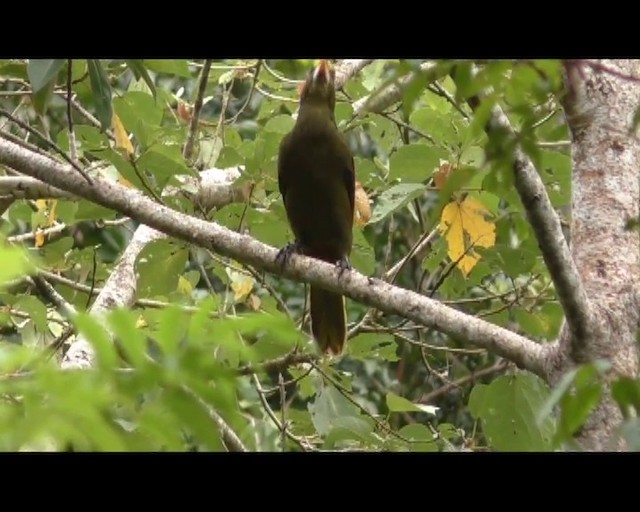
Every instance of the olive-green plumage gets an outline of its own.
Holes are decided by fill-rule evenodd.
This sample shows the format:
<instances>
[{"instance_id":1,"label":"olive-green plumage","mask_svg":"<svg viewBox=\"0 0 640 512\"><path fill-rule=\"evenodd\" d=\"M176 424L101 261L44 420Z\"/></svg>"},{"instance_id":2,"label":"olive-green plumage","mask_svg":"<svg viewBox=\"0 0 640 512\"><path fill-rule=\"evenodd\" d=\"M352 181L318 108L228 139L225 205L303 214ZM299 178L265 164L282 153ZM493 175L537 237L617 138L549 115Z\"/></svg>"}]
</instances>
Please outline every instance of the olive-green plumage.
<instances>
[{"instance_id":1,"label":"olive-green plumage","mask_svg":"<svg viewBox=\"0 0 640 512\"><path fill-rule=\"evenodd\" d=\"M322 61L309 75L301 91L299 114L294 128L281 141L278 162L278 173L279 185L290 225L294 234L298 250L306 255L333 263L347 263L352 245L352 231L354 211L355 174L352 154L346 141L336 126L334 114L335 104L334 73L326 61ZM310 291L310 309L312 333L322 352L342 353L346 338L346 320L344 296L312 285Z\"/></svg>"}]
</instances>

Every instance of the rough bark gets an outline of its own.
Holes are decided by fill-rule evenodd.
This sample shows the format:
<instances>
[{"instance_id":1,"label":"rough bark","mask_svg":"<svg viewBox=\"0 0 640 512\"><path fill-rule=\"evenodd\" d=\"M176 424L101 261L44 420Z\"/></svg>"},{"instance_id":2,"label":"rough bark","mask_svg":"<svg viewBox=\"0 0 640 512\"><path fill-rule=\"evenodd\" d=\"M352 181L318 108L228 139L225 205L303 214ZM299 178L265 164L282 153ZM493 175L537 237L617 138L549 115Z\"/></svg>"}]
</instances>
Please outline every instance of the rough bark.
<instances>
[{"instance_id":1,"label":"rough bark","mask_svg":"<svg viewBox=\"0 0 640 512\"><path fill-rule=\"evenodd\" d=\"M550 382L556 382L563 372L575 365L600 358L609 360L613 366L612 375L636 377L638 373L638 354L636 338L639 318L636 292L640 275L640 248L638 230L627 228L627 222L639 216L640 192L638 171L640 167L640 144L631 129L633 117L640 99L640 62L633 60L616 60L599 63L613 71L609 72L596 65L569 62L565 64L567 92L564 101L566 117L572 133L572 158L573 162L571 243L572 254L592 307L589 332L577 337L566 328L561 337L561 349L555 362L550 361ZM623 417L608 393L581 431L578 440L586 450L624 448L612 435ZM635 81L622 75L635 76Z\"/></svg>"}]
</instances>

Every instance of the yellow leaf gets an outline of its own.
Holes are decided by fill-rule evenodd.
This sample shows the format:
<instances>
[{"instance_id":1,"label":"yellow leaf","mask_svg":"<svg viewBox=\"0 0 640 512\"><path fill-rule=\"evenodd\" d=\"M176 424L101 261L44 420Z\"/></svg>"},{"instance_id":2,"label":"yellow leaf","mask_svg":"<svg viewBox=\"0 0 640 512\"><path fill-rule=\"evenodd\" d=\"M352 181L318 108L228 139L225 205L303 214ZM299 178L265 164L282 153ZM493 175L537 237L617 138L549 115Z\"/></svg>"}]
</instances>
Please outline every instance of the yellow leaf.
<instances>
[{"instance_id":1,"label":"yellow leaf","mask_svg":"<svg viewBox=\"0 0 640 512\"><path fill-rule=\"evenodd\" d=\"M145 319L141 314L137 319L136 322L136 328L141 328L149 326Z\"/></svg>"},{"instance_id":2,"label":"yellow leaf","mask_svg":"<svg viewBox=\"0 0 640 512\"><path fill-rule=\"evenodd\" d=\"M235 271L228 272L231 279L231 288L234 292L234 298L236 302L243 300L251 291L253 288L255 281L252 277Z\"/></svg>"},{"instance_id":3,"label":"yellow leaf","mask_svg":"<svg viewBox=\"0 0 640 512\"><path fill-rule=\"evenodd\" d=\"M48 201L49 202L48 225L51 226L55 223L56 217L55 213L56 215L57 200L53 199Z\"/></svg>"},{"instance_id":4,"label":"yellow leaf","mask_svg":"<svg viewBox=\"0 0 640 512\"><path fill-rule=\"evenodd\" d=\"M449 257L456 263L465 276L468 276L481 257L472 249L477 246L488 248L495 245L495 224L485 219L488 210L477 200L468 196L461 202L454 201L446 205L442 212L439 228L447 240Z\"/></svg>"},{"instance_id":5,"label":"yellow leaf","mask_svg":"<svg viewBox=\"0 0 640 512\"><path fill-rule=\"evenodd\" d=\"M192 283L183 276L179 276L178 285L177 287L178 291L187 295L192 293L193 289Z\"/></svg>"},{"instance_id":6,"label":"yellow leaf","mask_svg":"<svg viewBox=\"0 0 640 512\"><path fill-rule=\"evenodd\" d=\"M46 221L44 226L40 223L34 227L35 229L35 247L39 248L43 246L45 242L45 235L40 228L54 226L56 219L56 215L57 199L40 199L36 201L36 206L39 212L44 216L46 216Z\"/></svg>"},{"instance_id":7,"label":"yellow leaf","mask_svg":"<svg viewBox=\"0 0 640 512\"><path fill-rule=\"evenodd\" d=\"M261 300L258 296L254 294L250 294L246 302L252 310L256 311L260 309L261 304Z\"/></svg>"},{"instance_id":8,"label":"yellow leaf","mask_svg":"<svg viewBox=\"0 0 640 512\"><path fill-rule=\"evenodd\" d=\"M35 247L38 248L42 247L44 244L45 239L44 234L39 228L36 232L35 237Z\"/></svg>"},{"instance_id":9,"label":"yellow leaf","mask_svg":"<svg viewBox=\"0 0 640 512\"><path fill-rule=\"evenodd\" d=\"M116 147L124 149L128 155L132 155L134 153L134 149L132 144L128 137L128 135L121 121L114 111L112 119L112 127L114 134L115 139Z\"/></svg>"},{"instance_id":10,"label":"yellow leaf","mask_svg":"<svg viewBox=\"0 0 640 512\"><path fill-rule=\"evenodd\" d=\"M368 195L360 183L361 182L356 181L355 198L355 210L354 221L357 227L364 227L370 219L372 213Z\"/></svg>"},{"instance_id":11,"label":"yellow leaf","mask_svg":"<svg viewBox=\"0 0 640 512\"><path fill-rule=\"evenodd\" d=\"M127 155L130 156L134 154L134 148L121 121L114 111L112 118L112 127L114 134L116 148L124 149ZM122 176L120 174L118 178L119 183L127 187L131 188L132 184Z\"/></svg>"}]
</instances>

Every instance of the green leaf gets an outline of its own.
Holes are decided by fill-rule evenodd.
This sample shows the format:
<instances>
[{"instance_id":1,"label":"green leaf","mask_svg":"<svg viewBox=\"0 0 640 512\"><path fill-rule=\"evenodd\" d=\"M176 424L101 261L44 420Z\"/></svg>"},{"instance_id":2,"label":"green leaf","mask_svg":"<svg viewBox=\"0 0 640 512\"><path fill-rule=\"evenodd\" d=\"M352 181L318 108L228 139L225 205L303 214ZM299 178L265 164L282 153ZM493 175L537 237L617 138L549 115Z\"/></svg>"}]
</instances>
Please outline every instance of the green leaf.
<instances>
[{"instance_id":1,"label":"green leaf","mask_svg":"<svg viewBox=\"0 0 640 512\"><path fill-rule=\"evenodd\" d=\"M318 433L323 436L327 435L334 426L339 418L351 416L358 416L358 412L354 405L347 400L339 391L332 386L327 386L321 390L314 402L309 404L308 409L311 414L313 423Z\"/></svg>"},{"instance_id":2,"label":"green leaf","mask_svg":"<svg viewBox=\"0 0 640 512\"><path fill-rule=\"evenodd\" d=\"M489 385L475 385L471 393L468 404L469 410L474 417L481 420L484 433L491 447L499 451L541 451L550 450L555 425L552 418L547 418L541 423L536 423L536 416L550 392L542 380L530 373L520 372L513 376L500 376Z\"/></svg>"},{"instance_id":3,"label":"green leaf","mask_svg":"<svg viewBox=\"0 0 640 512\"><path fill-rule=\"evenodd\" d=\"M113 369L117 366L118 360L118 356L115 349L115 346L103 325L95 318L86 313L80 313L73 319L79 331L87 340L95 350L96 359L100 367L107 370Z\"/></svg>"},{"instance_id":4,"label":"green leaf","mask_svg":"<svg viewBox=\"0 0 640 512\"><path fill-rule=\"evenodd\" d=\"M625 417L628 413L629 407L633 407L637 412L640 412L640 381L626 377L621 377L612 384L612 395L618 404Z\"/></svg>"},{"instance_id":5,"label":"green leaf","mask_svg":"<svg viewBox=\"0 0 640 512\"><path fill-rule=\"evenodd\" d=\"M188 323L184 317L184 313L178 306L168 306L159 317L159 321L155 335L155 339L162 348L166 355L174 355L177 351L181 342L184 338L188 327Z\"/></svg>"},{"instance_id":6,"label":"green leaf","mask_svg":"<svg viewBox=\"0 0 640 512\"><path fill-rule=\"evenodd\" d=\"M78 125L74 127L76 134L76 139L81 149L88 151L101 151L110 148L109 140L105 134L100 132L96 127L87 125Z\"/></svg>"},{"instance_id":7,"label":"green leaf","mask_svg":"<svg viewBox=\"0 0 640 512\"><path fill-rule=\"evenodd\" d=\"M412 111L415 104L420 95L422 94L426 87L429 78L423 73L417 73L405 84L402 101L402 106L405 118L409 116Z\"/></svg>"},{"instance_id":8,"label":"green leaf","mask_svg":"<svg viewBox=\"0 0 640 512\"><path fill-rule=\"evenodd\" d=\"M169 240L156 240L145 247L137 258L136 269L139 274L138 283L138 294L142 297L165 296L176 290L179 277L184 271L188 257L189 251L178 244Z\"/></svg>"},{"instance_id":9,"label":"green leaf","mask_svg":"<svg viewBox=\"0 0 640 512\"><path fill-rule=\"evenodd\" d=\"M50 266L63 267L66 265L66 261L67 253L73 248L74 241L71 237L67 236L53 242L45 244L44 248L40 251L44 262Z\"/></svg>"},{"instance_id":10,"label":"green leaf","mask_svg":"<svg viewBox=\"0 0 640 512\"><path fill-rule=\"evenodd\" d=\"M235 148L229 146L225 146L220 149L219 155L215 163L216 167L220 169L226 169L237 166L243 163L244 159L240 156L238 152Z\"/></svg>"},{"instance_id":11,"label":"green leaf","mask_svg":"<svg viewBox=\"0 0 640 512\"><path fill-rule=\"evenodd\" d=\"M137 368L144 368L148 363L147 355L146 351L147 347L147 341L144 332L136 326L136 315L133 311L129 311L120 309L115 309L109 313L109 323L127 362Z\"/></svg>"},{"instance_id":12,"label":"green leaf","mask_svg":"<svg viewBox=\"0 0 640 512\"><path fill-rule=\"evenodd\" d=\"M154 176L157 187L161 189L166 185L170 178L176 175L193 175L193 171L187 166L179 147L175 145L157 145L148 150L137 160L138 169L145 170Z\"/></svg>"},{"instance_id":13,"label":"green leaf","mask_svg":"<svg viewBox=\"0 0 640 512\"><path fill-rule=\"evenodd\" d=\"M388 392L386 396L386 403L390 412L423 412L435 416L439 408L432 406L419 404L415 404L406 399L391 392Z\"/></svg>"},{"instance_id":14,"label":"green leaf","mask_svg":"<svg viewBox=\"0 0 640 512\"><path fill-rule=\"evenodd\" d=\"M126 92L123 96L113 99L113 107L116 113L122 122L126 130L134 135L139 143L145 148L149 146L159 137L162 132L158 129L161 123L163 114L163 108L160 102L156 102L151 95L141 91L133 91ZM169 142L166 136L164 142Z\"/></svg>"},{"instance_id":15,"label":"green leaf","mask_svg":"<svg viewBox=\"0 0 640 512\"><path fill-rule=\"evenodd\" d=\"M112 92L108 77L99 60L90 58L87 62L90 81L97 117L101 124L102 129L105 130L111 126L112 116Z\"/></svg>"},{"instance_id":16,"label":"green leaf","mask_svg":"<svg viewBox=\"0 0 640 512\"><path fill-rule=\"evenodd\" d=\"M445 159L447 155L443 149L423 144L409 144L401 147L391 155L389 163L390 171L390 179L399 179L405 182L424 182L432 176L433 172L440 164L440 159Z\"/></svg>"},{"instance_id":17,"label":"green leaf","mask_svg":"<svg viewBox=\"0 0 640 512\"><path fill-rule=\"evenodd\" d=\"M34 296L22 296L15 303L16 308L24 310L34 322L38 330L42 333L47 333L49 330L47 319L47 311L44 304ZM0 260L2 257L0 254Z\"/></svg>"},{"instance_id":18,"label":"green leaf","mask_svg":"<svg viewBox=\"0 0 640 512\"><path fill-rule=\"evenodd\" d=\"M184 78L191 78L191 74L187 63L185 60L169 59L150 59L145 62L148 69L156 72L174 75Z\"/></svg>"},{"instance_id":19,"label":"green leaf","mask_svg":"<svg viewBox=\"0 0 640 512\"><path fill-rule=\"evenodd\" d=\"M414 183L406 183L393 186L381 193L375 204L369 224L373 224L383 219L391 213L405 206L411 201L426 191L425 185Z\"/></svg>"},{"instance_id":20,"label":"green leaf","mask_svg":"<svg viewBox=\"0 0 640 512\"><path fill-rule=\"evenodd\" d=\"M134 74L136 80L142 78L148 86L151 91L154 98L156 98L156 90L155 85L153 81L149 75L147 70L144 65L144 60L140 59L130 59L125 61L127 65L131 70Z\"/></svg>"},{"instance_id":21,"label":"green leaf","mask_svg":"<svg viewBox=\"0 0 640 512\"><path fill-rule=\"evenodd\" d=\"M286 134L290 132L295 124L295 120L289 115L276 115L268 120L263 129L266 132L271 132L283 134Z\"/></svg>"},{"instance_id":22,"label":"green leaf","mask_svg":"<svg viewBox=\"0 0 640 512\"><path fill-rule=\"evenodd\" d=\"M194 436L197 443L202 445L207 449L211 451L224 451L218 428L210 416L204 405L191 394L181 389L171 388L165 391L164 396L164 400L171 412L180 423L189 429Z\"/></svg>"},{"instance_id":23,"label":"green leaf","mask_svg":"<svg viewBox=\"0 0 640 512\"><path fill-rule=\"evenodd\" d=\"M354 268L365 275L371 275L374 273L376 264L375 257L375 251L368 242L361 229L353 228L353 248L350 257L351 262Z\"/></svg>"},{"instance_id":24,"label":"green leaf","mask_svg":"<svg viewBox=\"0 0 640 512\"><path fill-rule=\"evenodd\" d=\"M30 59L27 67L27 71L33 94L35 94L46 86L53 82L58 73L67 60L65 59ZM53 90L53 85L50 89Z\"/></svg>"},{"instance_id":25,"label":"green leaf","mask_svg":"<svg viewBox=\"0 0 640 512\"><path fill-rule=\"evenodd\" d=\"M77 203L77 210L75 214L75 221L79 222L87 220L96 220L100 219L107 220L114 220L118 213L108 208L96 204L90 201L85 200L81 200Z\"/></svg>"},{"instance_id":26,"label":"green leaf","mask_svg":"<svg viewBox=\"0 0 640 512\"><path fill-rule=\"evenodd\" d=\"M421 452L429 452L438 451L438 445L432 432L424 425L417 423L406 425L399 430L398 434L409 440L408 447L410 451Z\"/></svg>"},{"instance_id":27,"label":"green leaf","mask_svg":"<svg viewBox=\"0 0 640 512\"><path fill-rule=\"evenodd\" d=\"M557 443L569 440L575 432L586 420L599 401L602 393L602 376L612 366L607 360L597 360L591 363L583 365L566 373L541 407L537 416L537 423L539 424L548 419L557 405L560 409L560 415L557 432L554 441Z\"/></svg>"},{"instance_id":28,"label":"green leaf","mask_svg":"<svg viewBox=\"0 0 640 512\"><path fill-rule=\"evenodd\" d=\"M342 441L351 441L346 445L353 445L356 440L360 445L371 446L376 446L381 444L379 438L373 435L373 422L369 418L352 416L348 416L335 419L332 428L325 440L325 449L332 449L338 445Z\"/></svg>"},{"instance_id":29,"label":"green leaf","mask_svg":"<svg viewBox=\"0 0 640 512\"><path fill-rule=\"evenodd\" d=\"M3 243L0 243L0 260L3 264L0 264L0 286L9 281L27 274L33 269L32 265L28 259L27 253L20 247L16 247L8 246Z\"/></svg>"},{"instance_id":30,"label":"green leaf","mask_svg":"<svg viewBox=\"0 0 640 512\"><path fill-rule=\"evenodd\" d=\"M40 115L44 115L52 98L55 85L55 81L52 80L49 84L46 85L36 93L32 94L32 104L35 111Z\"/></svg>"},{"instance_id":31,"label":"green leaf","mask_svg":"<svg viewBox=\"0 0 640 512\"><path fill-rule=\"evenodd\" d=\"M515 278L523 274L529 273L536 263L538 255L534 252L525 250L521 248L514 248L504 245L498 245L495 251L487 251L485 257L487 262L493 263L510 277Z\"/></svg>"},{"instance_id":32,"label":"green leaf","mask_svg":"<svg viewBox=\"0 0 640 512\"><path fill-rule=\"evenodd\" d=\"M0 60L0 76L8 76L25 80L28 80L27 64L23 62L14 60Z\"/></svg>"},{"instance_id":33,"label":"green leaf","mask_svg":"<svg viewBox=\"0 0 640 512\"><path fill-rule=\"evenodd\" d=\"M623 438L627 444L627 449L630 451L636 452L640 451L640 418L633 418L626 421L620 425L619 430Z\"/></svg>"},{"instance_id":34,"label":"green leaf","mask_svg":"<svg viewBox=\"0 0 640 512\"><path fill-rule=\"evenodd\" d=\"M397 345L392 334L363 333L348 341L347 350L350 357L363 360L374 358L378 358L392 362L400 360L397 354Z\"/></svg>"}]
</instances>

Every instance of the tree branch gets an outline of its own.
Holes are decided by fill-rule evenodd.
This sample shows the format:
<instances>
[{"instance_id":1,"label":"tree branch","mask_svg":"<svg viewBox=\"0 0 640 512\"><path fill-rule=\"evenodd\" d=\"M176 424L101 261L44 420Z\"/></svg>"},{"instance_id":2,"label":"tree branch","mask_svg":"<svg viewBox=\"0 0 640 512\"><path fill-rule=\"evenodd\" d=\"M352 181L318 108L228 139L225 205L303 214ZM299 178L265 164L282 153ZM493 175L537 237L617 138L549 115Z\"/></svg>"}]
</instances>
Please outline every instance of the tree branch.
<instances>
[{"instance_id":1,"label":"tree branch","mask_svg":"<svg viewBox=\"0 0 640 512\"><path fill-rule=\"evenodd\" d=\"M135 262L137 257L145 246L152 241L163 237L163 234L143 224L135 232L132 239L92 306L91 312L100 316L111 308L127 306L133 303L136 291ZM61 365L62 369L77 368L87 368L93 366L95 354L91 345L84 337L80 336L71 344L62 361Z\"/></svg>"},{"instance_id":2,"label":"tree branch","mask_svg":"<svg viewBox=\"0 0 640 512\"><path fill-rule=\"evenodd\" d=\"M223 418L195 392L185 386L182 386L183 391L189 394L206 409L211 419L216 425L222 435L222 439L227 448L231 452L247 452L247 449L238 436Z\"/></svg>"},{"instance_id":3,"label":"tree branch","mask_svg":"<svg viewBox=\"0 0 640 512\"><path fill-rule=\"evenodd\" d=\"M342 88L349 79L357 74L362 69L373 61L373 59L344 59L337 62L335 68L336 75L335 78L335 83L337 88Z\"/></svg>"},{"instance_id":4,"label":"tree branch","mask_svg":"<svg viewBox=\"0 0 640 512\"><path fill-rule=\"evenodd\" d=\"M212 62L212 59L206 59L200 74L197 94L191 118L188 137L184 148L183 155L186 161L191 160L196 136L197 135L199 119L203 104L204 95L208 81L208 78Z\"/></svg>"},{"instance_id":5,"label":"tree branch","mask_svg":"<svg viewBox=\"0 0 640 512\"><path fill-rule=\"evenodd\" d=\"M73 194L64 191L51 186L39 180L26 176L2 176L0 179L0 195L9 195L14 198L39 199L62 198L74 198Z\"/></svg>"},{"instance_id":6,"label":"tree branch","mask_svg":"<svg viewBox=\"0 0 640 512\"><path fill-rule=\"evenodd\" d=\"M531 161L520 148L516 148L514 165L515 185L526 211L528 219L532 227L545 262L555 286L561 304L566 316L567 323L573 336L583 339L590 329L590 305L581 279L564 236L559 218L553 206L538 172ZM498 107L494 107L488 130L498 126L506 129L513 135L514 131L505 113Z\"/></svg>"},{"instance_id":7,"label":"tree branch","mask_svg":"<svg viewBox=\"0 0 640 512\"><path fill-rule=\"evenodd\" d=\"M97 177L92 186L66 166L60 165L5 140L0 140L0 162L24 173L124 214L138 221L174 237L212 250L247 264L296 280L322 286L389 313L400 315L421 324L447 333L451 336L490 350L537 374L544 375L546 358L552 345L540 345L512 332L460 312L411 291L389 285L379 280L368 278L355 271L346 272L340 277L334 265L299 255L293 255L284 269L274 261L278 250L258 241L247 235L241 235L214 223L192 217L155 203L139 192Z\"/></svg>"},{"instance_id":8,"label":"tree branch","mask_svg":"<svg viewBox=\"0 0 640 512\"><path fill-rule=\"evenodd\" d=\"M358 100L353 103L353 110L355 114L362 115L368 112L379 112L402 99L405 89L421 74L425 75L429 84L448 74L449 68L432 62L424 63L420 67L420 71L415 71L405 76L400 78L395 82L373 93Z\"/></svg>"}]
</instances>

